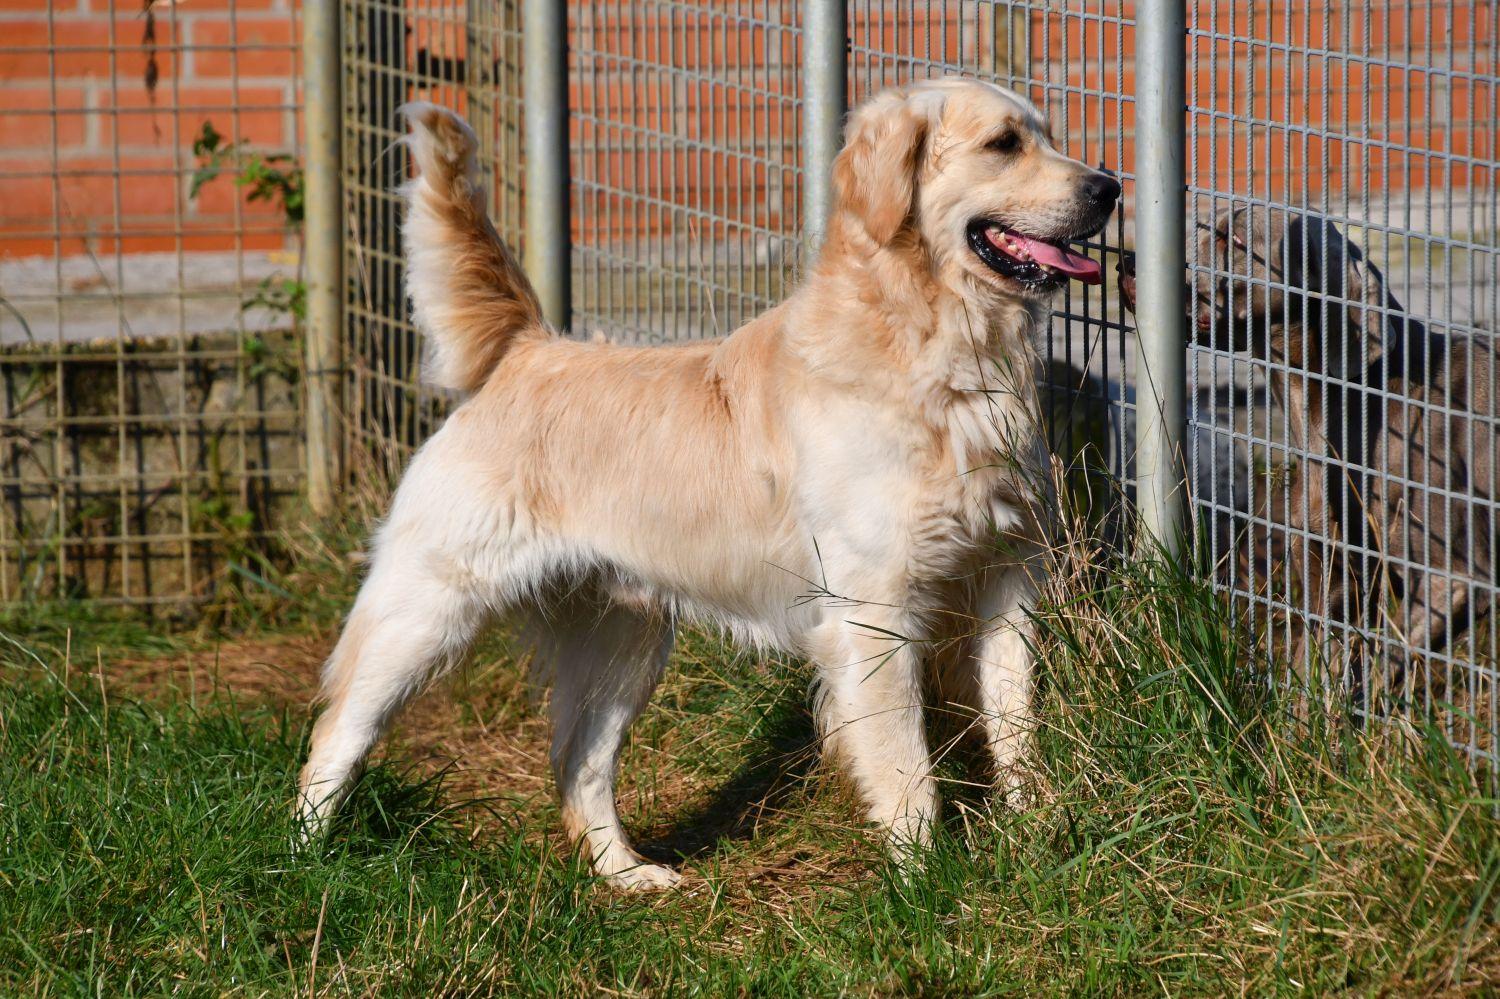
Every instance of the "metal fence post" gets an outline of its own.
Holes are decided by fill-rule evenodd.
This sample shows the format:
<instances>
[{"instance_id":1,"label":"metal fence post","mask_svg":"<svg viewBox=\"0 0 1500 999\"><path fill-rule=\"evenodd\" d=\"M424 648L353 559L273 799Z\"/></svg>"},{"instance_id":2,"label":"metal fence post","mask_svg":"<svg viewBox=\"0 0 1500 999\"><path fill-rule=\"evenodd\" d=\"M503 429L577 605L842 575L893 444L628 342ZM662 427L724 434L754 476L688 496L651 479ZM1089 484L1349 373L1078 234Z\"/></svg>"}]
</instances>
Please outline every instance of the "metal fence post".
<instances>
[{"instance_id":1,"label":"metal fence post","mask_svg":"<svg viewBox=\"0 0 1500 999\"><path fill-rule=\"evenodd\" d=\"M804 87L802 105L802 179L804 222L803 234L809 261L822 240L832 209L832 164L842 145L842 129L847 99L847 14L845 0L806 0L803 7L802 76Z\"/></svg>"},{"instance_id":2,"label":"metal fence post","mask_svg":"<svg viewBox=\"0 0 1500 999\"><path fill-rule=\"evenodd\" d=\"M525 0L522 10L525 189L524 267L537 292L546 319L555 329L565 330L571 321L571 238L569 204L569 133L567 44L567 5L557 0Z\"/></svg>"},{"instance_id":3,"label":"metal fence post","mask_svg":"<svg viewBox=\"0 0 1500 999\"><path fill-rule=\"evenodd\" d=\"M340 4L335 0L305 0L303 11L303 95L306 138L304 172L304 246L307 287L304 381L306 386L305 451L308 502L314 514L323 518L334 513L341 476L340 434L341 374L343 335L343 236L341 174L341 107Z\"/></svg>"},{"instance_id":4,"label":"metal fence post","mask_svg":"<svg viewBox=\"0 0 1500 999\"><path fill-rule=\"evenodd\" d=\"M1142 531L1175 554L1183 538L1186 521L1182 452L1185 421L1186 327L1185 297L1185 82L1186 20L1184 0L1141 0L1137 10L1136 238L1137 246L1137 388L1136 453L1137 495Z\"/></svg>"}]
</instances>

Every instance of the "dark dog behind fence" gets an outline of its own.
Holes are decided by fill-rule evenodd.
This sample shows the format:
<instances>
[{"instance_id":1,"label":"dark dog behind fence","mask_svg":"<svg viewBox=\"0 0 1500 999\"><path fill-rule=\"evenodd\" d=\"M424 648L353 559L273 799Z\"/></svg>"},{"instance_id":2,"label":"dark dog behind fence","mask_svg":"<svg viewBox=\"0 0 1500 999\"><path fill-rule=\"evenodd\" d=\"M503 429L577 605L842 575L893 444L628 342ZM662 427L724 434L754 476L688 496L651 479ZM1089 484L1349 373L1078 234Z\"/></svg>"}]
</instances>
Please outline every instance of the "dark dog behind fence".
<instances>
[{"instance_id":1,"label":"dark dog behind fence","mask_svg":"<svg viewBox=\"0 0 1500 999\"><path fill-rule=\"evenodd\" d=\"M1260 513L1287 538L1281 547L1271 541L1275 531L1241 530L1231 544L1240 559L1255 559L1264 580L1274 575L1279 555L1300 571L1312 620L1327 626L1327 637L1346 639L1348 684L1359 705L1379 690L1404 697L1413 672L1427 657L1445 654L1489 612L1496 565L1497 366L1494 342L1478 335L1437 331L1407 314L1368 255L1327 219L1315 213L1270 213L1241 208L1222 212L1200 237L1199 258L1214 265L1198 271L1187 292L1191 326L1198 345L1249 354L1265 363L1270 401L1284 413L1287 447L1300 467L1293 472L1288 501L1272 514L1234 505L1248 526ZM1133 309L1133 261L1121 262L1122 294Z\"/></svg>"}]
</instances>

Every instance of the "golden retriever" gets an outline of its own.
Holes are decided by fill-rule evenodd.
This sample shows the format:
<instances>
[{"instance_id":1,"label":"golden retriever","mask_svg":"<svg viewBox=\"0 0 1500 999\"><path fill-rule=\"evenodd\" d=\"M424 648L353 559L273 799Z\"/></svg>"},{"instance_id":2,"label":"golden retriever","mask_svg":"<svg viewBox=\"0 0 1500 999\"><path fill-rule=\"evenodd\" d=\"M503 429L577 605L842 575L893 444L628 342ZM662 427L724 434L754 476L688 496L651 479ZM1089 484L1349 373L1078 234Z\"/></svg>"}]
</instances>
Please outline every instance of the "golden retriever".
<instances>
[{"instance_id":1,"label":"golden retriever","mask_svg":"<svg viewBox=\"0 0 1500 999\"><path fill-rule=\"evenodd\" d=\"M1052 295L1069 277L1098 282L1099 264L1062 245L1100 231L1120 194L1115 180L1053 150L1039 111L1011 91L975 81L942 80L879 93L852 113L834 172L836 207L820 257L795 295L724 339L667 347L632 347L562 338L545 326L526 279L484 215L473 134L459 118L430 104L408 107L409 145L420 175L405 187L407 283L416 321L430 341L429 381L469 396L413 459L375 541L373 563L324 674L325 704L301 778L300 807L306 836L322 829L372 747L403 703L462 657L478 629L497 613L521 617L537 636L537 659L552 677L553 762L565 823L599 875L622 887L670 887L679 875L636 854L618 820L613 787L621 743L661 677L679 620L710 622L746 642L810 657L818 674L817 712L825 748L843 763L900 858L927 842L938 805L924 729L923 652L966 634L973 705L1005 790L1019 786L1031 689L1028 620L1047 542L1047 455L1038 417L1036 338L1046 331Z\"/></svg>"}]
</instances>

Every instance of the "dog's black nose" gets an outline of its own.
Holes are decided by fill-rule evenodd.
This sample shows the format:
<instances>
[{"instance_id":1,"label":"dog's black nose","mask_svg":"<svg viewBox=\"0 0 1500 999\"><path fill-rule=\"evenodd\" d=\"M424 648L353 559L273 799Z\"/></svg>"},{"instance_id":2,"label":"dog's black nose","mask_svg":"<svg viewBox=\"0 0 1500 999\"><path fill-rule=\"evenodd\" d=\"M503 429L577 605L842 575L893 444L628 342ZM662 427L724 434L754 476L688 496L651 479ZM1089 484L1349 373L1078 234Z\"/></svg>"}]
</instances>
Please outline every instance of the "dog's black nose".
<instances>
[{"instance_id":1,"label":"dog's black nose","mask_svg":"<svg viewBox=\"0 0 1500 999\"><path fill-rule=\"evenodd\" d=\"M1093 201L1102 205L1113 205L1118 199L1121 193L1121 185L1111 176L1101 173L1095 173L1084 183L1084 193Z\"/></svg>"}]
</instances>

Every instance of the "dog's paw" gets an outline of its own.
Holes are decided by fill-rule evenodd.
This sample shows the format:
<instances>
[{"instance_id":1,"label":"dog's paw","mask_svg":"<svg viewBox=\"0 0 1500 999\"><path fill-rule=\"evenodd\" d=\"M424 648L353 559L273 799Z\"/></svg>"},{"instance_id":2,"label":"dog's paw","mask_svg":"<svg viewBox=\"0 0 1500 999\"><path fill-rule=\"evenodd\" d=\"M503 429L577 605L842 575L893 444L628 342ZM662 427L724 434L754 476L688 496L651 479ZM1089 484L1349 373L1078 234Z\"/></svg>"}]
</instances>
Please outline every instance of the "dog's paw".
<instances>
[{"instance_id":1,"label":"dog's paw","mask_svg":"<svg viewBox=\"0 0 1500 999\"><path fill-rule=\"evenodd\" d=\"M1014 812L1025 812L1035 804L1034 789L1020 768L1013 766L1000 776L996 783L996 798L1008 810Z\"/></svg>"},{"instance_id":2,"label":"dog's paw","mask_svg":"<svg viewBox=\"0 0 1500 999\"><path fill-rule=\"evenodd\" d=\"M1134 314L1136 309L1136 266L1134 253L1127 252L1122 254L1120 261L1117 265L1118 285L1121 299L1124 306L1130 313Z\"/></svg>"},{"instance_id":3,"label":"dog's paw","mask_svg":"<svg viewBox=\"0 0 1500 999\"><path fill-rule=\"evenodd\" d=\"M604 876L604 882L614 888L629 891L664 891L676 887L682 879L682 875L668 867L646 863L641 864Z\"/></svg>"},{"instance_id":4,"label":"dog's paw","mask_svg":"<svg viewBox=\"0 0 1500 999\"><path fill-rule=\"evenodd\" d=\"M633 891L657 891L671 889L680 882L682 876L670 868L647 861L622 841L614 841L605 846L593 859L592 868L605 884L617 889Z\"/></svg>"}]
</instances>

